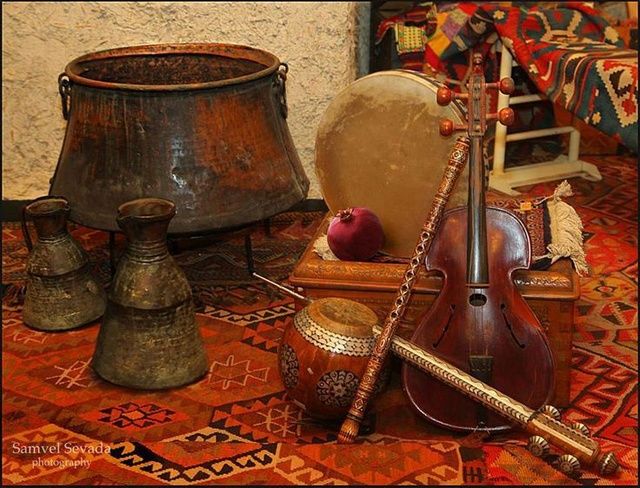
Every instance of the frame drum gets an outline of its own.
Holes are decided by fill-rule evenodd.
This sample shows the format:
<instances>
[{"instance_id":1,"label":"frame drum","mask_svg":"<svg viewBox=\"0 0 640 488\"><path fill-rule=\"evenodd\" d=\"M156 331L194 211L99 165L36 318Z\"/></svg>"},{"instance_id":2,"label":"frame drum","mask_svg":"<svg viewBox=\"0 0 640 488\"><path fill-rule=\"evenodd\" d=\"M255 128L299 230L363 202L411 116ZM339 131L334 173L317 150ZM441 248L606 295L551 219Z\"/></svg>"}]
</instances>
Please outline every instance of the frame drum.
<instances>
[{"instance_id":1,"label":"frame drum","mask_svg":"<svg viewBox=\"0 0 640 488\"><path fill-rule=\"evenodd\" d=\"M380 218L385 235L384 252L399 257L411 256L439 185L456 138L445 138L439 134L439 121L447 117L457 124L464 124L464 108L457 100L443 108L436 103L436 92L440 83L420 73L402 70L375 72L355 81L335 97L323 115L317 133L315 151L315 167L324 198L332 214L349 207L368 207ZM466 166L448 202L447 208L466 205L468 171Z\"/></svg>"}]
</instances>

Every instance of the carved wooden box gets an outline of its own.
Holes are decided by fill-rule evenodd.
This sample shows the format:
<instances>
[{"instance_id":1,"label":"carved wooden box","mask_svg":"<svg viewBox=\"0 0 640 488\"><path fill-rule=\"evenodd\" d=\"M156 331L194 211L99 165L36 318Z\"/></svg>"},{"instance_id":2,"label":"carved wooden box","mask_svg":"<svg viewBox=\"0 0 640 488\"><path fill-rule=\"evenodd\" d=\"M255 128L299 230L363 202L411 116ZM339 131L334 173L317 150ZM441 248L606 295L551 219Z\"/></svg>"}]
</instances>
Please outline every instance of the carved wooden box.
<instances>
[{"instance_id":1,"label":"carved wooden box","mask_svg":"<svg viewBox=\"0 0 640 488\"><path fill-rule=\"evenodd\" d=\"M375 311L383 322L393 302L406 268L406 264L333 261L323 260L314 252L313 247L316 238L326 232L330 216L327 215L290 276L289 283L303 289L303 294L310 298L333 297L343 297L365 304ZM569 391L574 305L579 296L579 280L568 259L561 259L548 270L540 271L531 270L515 272L514 278L521 293L536 314L548 336L556 363L556 384L553 405L565 408L569 402ZM428 273L423 269L417 279L404 321L399 328L399 335L409 339L417 319L425 313L441 288L441 278L434 273ZM305 303L298 303L297 307L302 308Z\"/></svg>"}]
</instances>

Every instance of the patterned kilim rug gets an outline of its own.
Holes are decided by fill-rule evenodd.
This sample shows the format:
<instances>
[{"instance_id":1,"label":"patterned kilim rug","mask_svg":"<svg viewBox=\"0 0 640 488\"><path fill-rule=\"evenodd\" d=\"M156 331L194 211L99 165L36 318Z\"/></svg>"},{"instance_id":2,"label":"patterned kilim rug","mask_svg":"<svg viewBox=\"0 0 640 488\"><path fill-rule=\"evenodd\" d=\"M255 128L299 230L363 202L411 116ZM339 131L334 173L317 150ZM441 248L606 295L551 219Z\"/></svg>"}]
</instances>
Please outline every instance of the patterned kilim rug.
<instances>
[{"instance_id":1,"label":"patterned kilim rug","mask_svg":"<svg viewBox=\"0 0 640 488\"><path fill-rule=\"evenodd\" d=\"M45 333L27 329L20 320L26 251L17 223L3 226L3 484L120 484L124 485L173 484L287 485L292 484L537 484L552 485L637 484L637 171L632 158L589 159L598 165L605 179L595 183L579 179L570 180L576 195L566 200L576 208L585 225L588 261L594 272L582 280L573 345L572 402L563 414L566 420L584 422L604 448L614 450L624 470L614 479L604 479L586 469L579 479L569 479L525 450L527 435L517 431L481 442L432 427L415 415L403 396L396 364L389 387L375 402L375 433L350 446L336 444L336 432L313 422L287 398L277 372L276 349L284 328L292 319L293 301L251 279L246 272L242 238L222 240L207 247L185 251L176 256L192 283L200 311L201 326L211 364L208 375L191 386L163 392L141 392L113 386L97 378L89 366L99 325L94 323L79 330L62 333ZM256 264L262 273L279 279L286 278L320 222L321 213L287 214L275 218L270 236L261 229L254 234ZM89 252L92 262L106 285L109 278L106 234L73 225L73 234ZM550 195L558 182L526 187L530 195ZM49 446L50 452L32 453L25 446Z\"/></svg>"}]
</instances>

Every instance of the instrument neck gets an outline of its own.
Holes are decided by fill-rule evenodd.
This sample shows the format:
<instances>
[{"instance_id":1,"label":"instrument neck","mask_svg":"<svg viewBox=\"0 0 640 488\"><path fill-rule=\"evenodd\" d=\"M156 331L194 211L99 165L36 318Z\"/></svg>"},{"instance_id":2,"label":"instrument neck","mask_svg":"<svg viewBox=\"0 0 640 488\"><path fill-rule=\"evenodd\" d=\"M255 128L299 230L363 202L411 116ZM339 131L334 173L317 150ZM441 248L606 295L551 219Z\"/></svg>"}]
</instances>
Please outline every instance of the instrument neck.
<instances>
[{"instance_id":1,"label":"instrument neck","mask_svg":"<svg viewBox=\"0 0 640 488\"><path fill-rule=\"evenodd\" d=\"M487 241L485 195L485 167L482 152L482 137L474 136L471 140L469 159L469 177L467 227L467 284L471 287L487 287L489 283Z\"/></svg>"}]
</instances>

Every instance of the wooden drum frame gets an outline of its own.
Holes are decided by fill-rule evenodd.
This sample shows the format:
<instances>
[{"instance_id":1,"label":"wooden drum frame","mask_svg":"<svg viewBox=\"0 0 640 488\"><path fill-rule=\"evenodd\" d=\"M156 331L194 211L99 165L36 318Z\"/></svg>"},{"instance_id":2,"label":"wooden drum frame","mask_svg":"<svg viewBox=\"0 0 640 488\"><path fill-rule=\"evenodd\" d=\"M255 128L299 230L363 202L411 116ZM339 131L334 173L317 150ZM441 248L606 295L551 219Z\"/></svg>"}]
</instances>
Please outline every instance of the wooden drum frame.
<instances>
[{"instance_id":1,"label":"wooden drum frame","mask_svg":"<svg viewBox=\"0 0 640 488\"><path fill-rule=\"evenodd\" d=\"M439 121L446 117L457 123L463 123L464 107L457 101L444 108L437 104L436 93L441 84L424 74L403 70L393 70L374 73L356 80L334 98L322 117L317 133L315 149L315 167L324 198L332 214L349 207L368 207L380 218L385 234L384 252L397 257L410 257L426 216L428 214L455 141L441 136L438 131ZM466 169L452 192L447 208L466 205L468 178Z\"/></svg>"}]
</instances>

